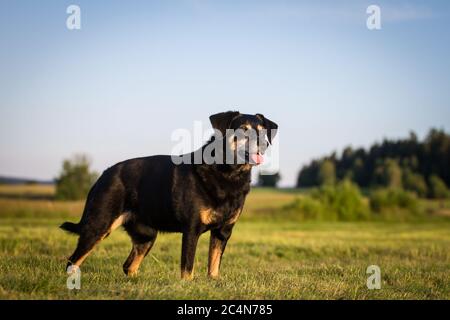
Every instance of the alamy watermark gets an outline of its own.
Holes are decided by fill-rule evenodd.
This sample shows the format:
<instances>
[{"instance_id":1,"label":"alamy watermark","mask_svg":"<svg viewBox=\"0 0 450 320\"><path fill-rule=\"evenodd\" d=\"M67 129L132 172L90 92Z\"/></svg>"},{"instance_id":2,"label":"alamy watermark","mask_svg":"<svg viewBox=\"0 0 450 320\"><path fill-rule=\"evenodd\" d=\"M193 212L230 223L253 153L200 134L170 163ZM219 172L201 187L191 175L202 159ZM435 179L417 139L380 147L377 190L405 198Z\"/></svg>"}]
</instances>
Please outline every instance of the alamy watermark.
<instances>
[{"instance_id":1,"label":"alamy watermark","mask_svg":"<svg viewBox=\"0 0 450 320\"><path fill-rule=\"evenodd\" d=\"M73 4L66 7L66 12L69 16L66 19L66 25L67 29L72 30L81 30L81 8L77 5ZM367 7L366 12L369 16L368 16L366 21L366 25L369 30L381 30L381 9L379 5L372 4Z\"/></svg>"},{"instance_id":2,"label":"alamy watermark","mask_svg":"<svg viewBox=\"0 0 450 320\"><path fill-rule=\"evenodd\" d=\"M369 290L380 289L381 289L381 270L379 266L375 265L369 265L366 270L366 274L370 274L370 275L367 279L366 285Z\"/></svg>"},{"instance_id":3,"label":"alamy watermark","mask_svg":"<svg viewBox=\"0 0 450 320\"><path fill-rule=\"evenodd\" d=\"M72 5L74 4L67 6L66 13L70 15L66 18L66 25L67 29L72 30L80 30L81 28L81 8L77 5Z\"/></svg>"},{"instance_id":4,"label":"alamy watermark","mask_svg":"<svg viewBox=\"0 0 450 320\"><path fill-rule=\"evenodd\" d=\"M80 268L76 265L70 265L67 269L67 274L69 275L67 278L66 283L67 289L72 290L77 289L75 290L80 290L81 288L81 272Z\"/></svg>"},{"instance_id":5,"label":"alamy watermark","mask_svg":"<svg viewBox=\"0 0 450 320\"><path fill-rule=\"evenodd\" d=\"M265 138L269 136L274 137L278 130L268 130L261 128L259 130L252 128L244 129L228 129L223 133L219 130L204 130L202 121L195 121L193 130L180 128L173 131L170 139L175 143L171 151L173 164L228 164L232 165L237 164L243 164L260 165L261 174L275 172L279 170L279 145L276 141L271 143ZM214 137L205 144L203 142L211 137ZM204 145L193 152L196 146Z\"/></svg>"},{"instance_id":6,"label":"alamy watermark","mask_svg":"<svg viewBox=\"0 0 450 320\"><path fill-rule=\"evenodd\" d=\"M366 12L369 16L366 21L366 25L369 30L380 30L381 28L381 8L377 5L371 5L367 7Z\"/></svg>"}]
</instances>

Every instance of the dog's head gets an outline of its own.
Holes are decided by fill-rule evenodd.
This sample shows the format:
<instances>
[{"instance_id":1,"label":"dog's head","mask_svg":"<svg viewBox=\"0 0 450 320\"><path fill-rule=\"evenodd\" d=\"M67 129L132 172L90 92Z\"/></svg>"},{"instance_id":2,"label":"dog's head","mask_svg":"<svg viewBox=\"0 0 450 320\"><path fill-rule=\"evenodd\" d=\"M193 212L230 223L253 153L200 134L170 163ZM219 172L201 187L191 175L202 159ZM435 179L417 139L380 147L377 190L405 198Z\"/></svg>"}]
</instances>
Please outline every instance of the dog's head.
<instances>
[{"instance_id":1,"label":"dog's head","mask_svg":"<svg viewBox=\"0 0 450 320\"><path fill-rule=\"evenodd\" d=\"M249 115L251 114L242 114L236 111L229 111L216 114L210 116L210 120L213 127L216 131L216 136L219 135L226 140L226 147L233 152L235 163L245 163L255 165L263 163L263 156L267 148L274 138L277 132L278 125L261 114Z\"/></svg>"}]
</instances>

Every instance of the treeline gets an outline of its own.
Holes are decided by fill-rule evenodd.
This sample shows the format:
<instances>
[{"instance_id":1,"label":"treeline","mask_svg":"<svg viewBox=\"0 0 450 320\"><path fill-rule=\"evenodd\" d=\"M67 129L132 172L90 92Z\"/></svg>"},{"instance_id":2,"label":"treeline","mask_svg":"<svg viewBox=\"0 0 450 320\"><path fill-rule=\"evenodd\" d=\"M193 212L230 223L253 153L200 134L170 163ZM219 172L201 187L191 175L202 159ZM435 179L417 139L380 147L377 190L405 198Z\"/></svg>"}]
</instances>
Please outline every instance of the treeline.
<instances>
[{"instance_id":1,"label":"treeline","mask_svg":"<svg viewBox=\"0 0 450 320\"><path fill-rule=\"evenodd\" d=\"M376 143L367 150L360 148L355 150L350 147L345 148L340 158L335 152L328 156L314 160L310 164L303 167L299 173L297 181L297 187L309 187L325 185L332 185L340 181L349 180L363 188L381 187L400 188L415 192L419 197L444 198L449 196L448 186L450 186L450 135L446 134L443 130L431 129L423 141L419 141L415 133L411 133L407 139L393 140L385 140L380 144Z\"/></svg>"}]
</instances>

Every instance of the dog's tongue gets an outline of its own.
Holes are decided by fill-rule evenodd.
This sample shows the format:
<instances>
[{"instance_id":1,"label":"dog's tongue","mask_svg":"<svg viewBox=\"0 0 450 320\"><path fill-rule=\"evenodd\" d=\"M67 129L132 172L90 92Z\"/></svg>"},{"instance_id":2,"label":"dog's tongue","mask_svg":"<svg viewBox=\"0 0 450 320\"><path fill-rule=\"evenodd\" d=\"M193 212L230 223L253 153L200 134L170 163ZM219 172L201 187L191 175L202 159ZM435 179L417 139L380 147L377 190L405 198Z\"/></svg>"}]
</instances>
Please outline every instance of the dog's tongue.
<instances>
[{"instance_id":1,"label":"dog's tongue","mask_svg":"<svg viewBox=\"0 0 450 320\"><path fill-rule=\"evenodd\" d=\"M262 155L258 154L251 154L251 159L254 163L258 165L259 164L263 163L264 161L264 159Z\"/></svg>"}]
</instances>

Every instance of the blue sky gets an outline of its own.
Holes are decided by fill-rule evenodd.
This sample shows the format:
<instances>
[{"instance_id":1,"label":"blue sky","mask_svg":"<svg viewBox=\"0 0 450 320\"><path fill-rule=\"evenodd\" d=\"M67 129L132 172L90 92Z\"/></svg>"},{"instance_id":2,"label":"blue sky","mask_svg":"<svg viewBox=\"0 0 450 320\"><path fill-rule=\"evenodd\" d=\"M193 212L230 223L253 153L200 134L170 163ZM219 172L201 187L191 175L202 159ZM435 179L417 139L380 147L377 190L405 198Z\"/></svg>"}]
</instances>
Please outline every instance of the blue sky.
<instances>
[{"instance_id":1,"label":"blue sky","mask_svg":"<svg viewBox=\"0 0 450 320\"><path fill-rule=\"evenodd\" d=\"M89 154L97 172L123 159L154 154L170 153L174 145L170 134L177 128L192 129L194 120L207 121L210 114L236 108L244 113L262 113L279 124L280 161L283 186L292 185L301 166L312 159L347 146L367 146L386 137L404 137L413 129L421 137L432 127L450 129L450 2L446 1L214 1L2 1L0 8L0 175L51 179L59 173L62 159L81 152ZM372 3L381 7L382 30L370 31L366 28L366 9ZM66 28L66 9L72 3L81 7L81 30L71 31Z\"/></svg>"}]
</instances>

